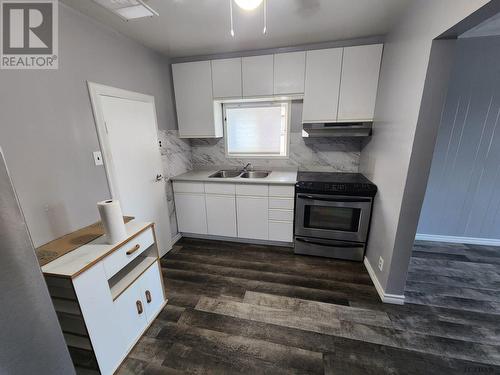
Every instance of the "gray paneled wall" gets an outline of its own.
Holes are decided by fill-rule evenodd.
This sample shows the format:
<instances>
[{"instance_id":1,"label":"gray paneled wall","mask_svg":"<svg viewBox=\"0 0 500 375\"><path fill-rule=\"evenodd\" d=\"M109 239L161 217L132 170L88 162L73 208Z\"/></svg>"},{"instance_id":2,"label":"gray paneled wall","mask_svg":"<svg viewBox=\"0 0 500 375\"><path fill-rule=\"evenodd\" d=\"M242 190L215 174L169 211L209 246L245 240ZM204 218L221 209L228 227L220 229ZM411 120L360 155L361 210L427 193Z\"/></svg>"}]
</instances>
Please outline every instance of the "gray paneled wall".
<instances>
[{"instance_id":1,"label":"gray paneled wall","mask_svg":"<svg viewBox=\"0 0 500 375\"><path fill-rule=\"evenodd\" d=\"M460 39L457 48L456 64L452 73L448 94L442 117L425 198L418 229L419 234L481 238L500 239L500 128L499 124L500 108L500 37Z\"/></svg>"}]
</instances>

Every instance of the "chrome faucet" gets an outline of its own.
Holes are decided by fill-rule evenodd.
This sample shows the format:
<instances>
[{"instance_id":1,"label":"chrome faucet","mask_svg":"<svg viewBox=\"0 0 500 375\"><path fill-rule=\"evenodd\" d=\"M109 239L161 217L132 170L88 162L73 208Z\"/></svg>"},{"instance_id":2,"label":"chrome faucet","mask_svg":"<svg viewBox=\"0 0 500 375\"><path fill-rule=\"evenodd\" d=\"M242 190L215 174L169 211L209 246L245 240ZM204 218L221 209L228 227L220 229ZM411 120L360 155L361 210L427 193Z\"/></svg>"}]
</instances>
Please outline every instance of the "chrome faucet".
<instances>
[{"instance_id":1,"label":"chrome faucet","mask_svg":"<svg viewBox=\"0 0 500 375\"><path fill-rule=\"evenodd\" d=\"M247 172L253 170L253 167L251 163L246 164L243 168L242 171L243 172Z\"/></svg>"}]
</instances>

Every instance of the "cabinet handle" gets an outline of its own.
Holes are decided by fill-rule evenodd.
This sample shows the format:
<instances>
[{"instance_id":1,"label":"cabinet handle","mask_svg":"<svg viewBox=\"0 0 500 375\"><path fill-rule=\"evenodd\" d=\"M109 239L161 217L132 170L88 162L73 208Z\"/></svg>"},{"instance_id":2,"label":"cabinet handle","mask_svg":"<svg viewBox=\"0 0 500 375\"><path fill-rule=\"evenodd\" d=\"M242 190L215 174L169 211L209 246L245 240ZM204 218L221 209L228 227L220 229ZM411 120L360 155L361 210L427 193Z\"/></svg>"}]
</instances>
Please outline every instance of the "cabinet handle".
<instances>
[{"instance_id":1,"label":"cabinet handle","mask_svg":"<svg viewBox=\"0 0 500 375\"><path fill-rule=\"evenodd\" d=\"M139 251L140 245L138 244L137 243L134 247L126 252L126 255L130 255L137 251L138 249Z\"/></svg>"},{"instance_id":2,"label":"cabinet handle","mask_svg":"<svg viewBox=\"0 0 500 375\"><path fill-rule=\"evenodd\" d=\"M136 303L137 311L139 315L143 313L143 309L142 302L138 300L137 302L136 300Z\"/></svg>"},{"instance_id":3,"label":"cabinet handle","mask_svg":"<svg viewBox=\"0 0 500 375\"><path fill-rule=\"evenodd\" d=\"M149 290L146 290L145 294L146 296L147 303L151 303L152 299L152 298L151 294Z\"/></svg>"}]
</instances>

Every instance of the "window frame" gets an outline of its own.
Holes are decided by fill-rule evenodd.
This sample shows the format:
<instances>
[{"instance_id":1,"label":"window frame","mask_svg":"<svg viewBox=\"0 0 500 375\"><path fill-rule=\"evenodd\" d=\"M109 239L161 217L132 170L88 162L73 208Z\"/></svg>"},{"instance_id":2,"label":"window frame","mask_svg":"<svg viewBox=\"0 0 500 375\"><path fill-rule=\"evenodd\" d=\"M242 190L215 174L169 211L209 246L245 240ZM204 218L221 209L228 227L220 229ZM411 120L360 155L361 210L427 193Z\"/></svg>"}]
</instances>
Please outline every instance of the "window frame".
<instances>
[{"instance_id":1,"label":"window frame","mask_svg":"<svg viewBox=\"0 0 500 375\"><path fill-rule=\"evenodd\" d=\"M264 158L269 159L289 159L290 155L290 142L291 124L290 126L291 118L291 100L271 100L267 101L256 101L234 102L227 102L222 104L223 108L223 114L225 153L226 158L253 159L260 159ZM286 105L285 140L285 147L284 154L274 154L264 153L260 154L254 153L228 153L228 140L227 121L226 108L248 108L267 107L280 106L284 104Z\"/></svg>"}]
</instances>

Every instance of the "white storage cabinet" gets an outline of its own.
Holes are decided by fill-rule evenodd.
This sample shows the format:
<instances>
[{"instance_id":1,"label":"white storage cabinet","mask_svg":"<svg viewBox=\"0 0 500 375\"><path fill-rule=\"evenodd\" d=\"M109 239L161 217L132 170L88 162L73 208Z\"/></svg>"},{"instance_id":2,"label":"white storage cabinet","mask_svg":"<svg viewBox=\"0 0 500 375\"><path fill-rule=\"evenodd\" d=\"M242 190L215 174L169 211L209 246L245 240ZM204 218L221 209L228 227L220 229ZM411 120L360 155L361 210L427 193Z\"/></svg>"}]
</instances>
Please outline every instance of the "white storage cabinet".
<instances>
[{"instance_id":1,"label":"white storage cabinet","mask_svg":"<svg viewBox=\"0 0 500 375\"><path fill-rule=\"evenodd\" d=\"M103 236L66 254L43 266L42 270L70 352L76 367L82 366L95 369L104 375L113 374L138 340L159 313L166 303L153 224L131 221L126 226L128 237L120 243L113 245L106 244Z\"/></svg>"},{"instance_id":2,"label":"white storage cabinet","mask_svg":"<svg viewBox=\"0 0 500 375\"><path fill-rule=\"evenodd\" d=\"M223 136L222 110L220 103L213 102L212 81L212 69L210 61L193 62L173 64L172 69L173 80L180 138L215 138Z\"/></svg>"}]
</instances>

